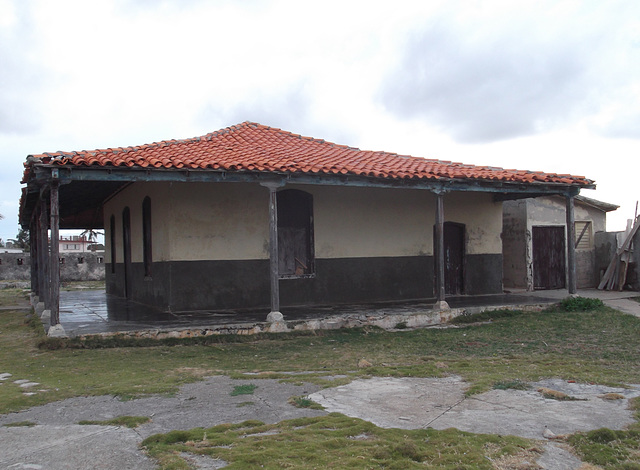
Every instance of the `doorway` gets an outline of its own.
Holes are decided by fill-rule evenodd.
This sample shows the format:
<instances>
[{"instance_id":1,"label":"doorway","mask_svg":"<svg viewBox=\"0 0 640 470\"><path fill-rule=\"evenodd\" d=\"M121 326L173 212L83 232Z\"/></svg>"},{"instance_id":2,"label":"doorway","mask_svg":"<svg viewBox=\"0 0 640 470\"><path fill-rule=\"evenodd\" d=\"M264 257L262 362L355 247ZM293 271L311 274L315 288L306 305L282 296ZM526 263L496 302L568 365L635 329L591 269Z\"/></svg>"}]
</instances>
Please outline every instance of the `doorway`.
<instances>
[{"instance_id":1,"label":"doorway","mask_svg":"<svg viewBox=\"0 0 640 470\"><path fill-rule=\"evenodd\" d=\"M533 259L534 289L539 289L544 290L565 288L565 278L566 274L565 265L565 230L563 226L534 226L532 229L532 245Z\"/></svg>"},{"instance_id":2,"label":"doorway","mask_svg":"<svg viewBox=\"0 0 640 470\"><path fill-rule=\"evenodd\" d=\"M444 257L444 283L446 295L460 295L464 294L464 268L465 246L465 225L452 222L444 222L443 233ZM437 245L434 226L434 253L437 261Z\"/></svg>"}]
</instances>

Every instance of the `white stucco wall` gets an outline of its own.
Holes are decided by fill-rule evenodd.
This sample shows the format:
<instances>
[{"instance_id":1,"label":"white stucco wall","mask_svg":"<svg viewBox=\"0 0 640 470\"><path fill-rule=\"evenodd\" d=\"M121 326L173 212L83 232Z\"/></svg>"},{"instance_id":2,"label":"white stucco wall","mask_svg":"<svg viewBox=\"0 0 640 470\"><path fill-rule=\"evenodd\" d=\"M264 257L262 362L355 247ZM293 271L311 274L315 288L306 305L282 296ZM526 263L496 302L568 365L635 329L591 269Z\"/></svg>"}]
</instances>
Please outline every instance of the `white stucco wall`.
<instances>
[{"instance_id":1,"label":"white stucco wall","mask_svg":"<svg viewBox=\"0 0 640 470\"><path fill-rule=\"evenodd\" d=\"M459 192L444 195L444 207L445 221L455 222L465 224L466 234L466 254L502 254L502 246L501 236L502 228L502 202L493 202L493 196L489 193Z\"/></svg>"},{"instance_id":2,"label":"white stucco wall","mask_svg":"<svg viewBox=\"0 0 640 470\"><path fill-rule=\"evenodd\" d=\"M166 221L170 219L171 206L170 201L170 194L168 190L168 183L137 183L128 186L104 204L105 230L105 261L109 263L111 259L110 216L115 215L116 237L116 262L123 263L122 244L123 240L122 223L122 213L125 207L129 207L131 223L131 249L133 262L142 262L142 204L145 197L149 196L151 200L152 243L153 257L154 261L165 261L170 259L169 234L162 229Z\"/></svg>"},{"instance_id":3,"label":"white stucco wall","mask_svg":"<svg viewBox=\"0 0 640 470\"><path fill-rule=\"evenodd\" d=\"M359 188L332 186L292 185L290 187L306 191L313 195L314 210L315 253L317 258L382 257L423 255L432 253L432 228L435 215L435 196L425 191L376 188Z\"/></svg>"},{"instance_id":4,"label":"white stucco wall","mask_svg":"<svg viewBox=\"0 0 640 470\"><path fill-rule=\"evenodd\" d=\"M255 183L135 183L124 189L105 204L106 260L110 261L109 216L115 214L117 247L122 245L122 211L126 205L131 209L132 262L142 262L142 204L144 197L150 196L152 205L153 261L231 260L268 259L269 249L268 189ZM307 185L288 185L284 187L308 191L313 197L315 258L382 257L432 255L436 197L428 191ZM466 254L501 254L502 205L492 201L492 195L484 193L451 193L444 196L445 220L464 224L466 231ZM116 261L122 262L122 250L118 248Z\"/></svg>"},{"instance_id":5,"label":"white stucco wall","mask_svg":"<svg viewBox=\"0 0 640 470\"><path fill-rule=\"evenodd\" d=\"M231 260L264 259L268 258L269 223L268 207L270 190L257 184L239 183L173 183L170 191L173 208L167 225L170 234L172 260Z\"/></svg>"}]
</instances>

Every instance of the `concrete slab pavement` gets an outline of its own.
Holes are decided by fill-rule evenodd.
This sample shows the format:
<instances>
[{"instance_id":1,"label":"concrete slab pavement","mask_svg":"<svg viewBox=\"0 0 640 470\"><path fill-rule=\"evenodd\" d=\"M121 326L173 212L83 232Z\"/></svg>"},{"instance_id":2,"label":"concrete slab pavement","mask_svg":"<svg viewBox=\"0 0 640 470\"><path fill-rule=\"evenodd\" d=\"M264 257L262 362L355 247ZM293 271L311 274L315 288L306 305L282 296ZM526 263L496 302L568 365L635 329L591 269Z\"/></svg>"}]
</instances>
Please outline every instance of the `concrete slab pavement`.
<instances>
[{"instance_id":1,"label":"concrete slab pavement","mask_svg":"<svg viewBox=\"0 0 640 470\"><path fill-rule=\"evenodd\" d=\"M112 426L54 425L40 425L33 427L0 427L0 468L6 469L55 470L92 469L100 470L125 469L151 470L156 468L155 462L139 451L138 444L140 438L134 430Z\"/></svg>"},{"instance_id":2,"label":"concrete slab pavement","mask_svg":"<svg viewBox=\"0 0 640 470\"><path fill-rule=\"evenodd\" d=\"M94 468L119 470L132 468L149 469L154 465L137 446L151 434L255 419L272 423L301 416L318 416L334 411L367 420L379 426L412 429L431 427L437 429L455 428L475 433L510 434L541 440L545 429L560 434L603 427L620 429L634 421L627 405L629 399L640 395L640 385L625 389L548 380L533 384L531 390L494 390L470 397L463 396L467 384L458 377L434 378L396 378L380 377L352 382L347 385L322 390L316 385L306 383L294 384L267 379L234 380L221 375L183 386L175 396L152 396L125 402L111 396L74 398L0 416L0 468L71 470ZM543 468L576 469L581 462L549 441L549 449L538 462ZM109 426L78 426L80 420L105 420L124 415L152 417L152 421L134 430ZM289 397L305 395L325 406L325 410L300 409L288 404ZM545 398L535 389L541 386L560 391L578 399L574 401L558 401ZM257 385L253 395L230 396L235 386L251 383ZM37 423L35 427L5 427L1 425L23 421ZM207 462L196 464L196 468L220 468L219 463ZM605 401L603 393L618 393L625 398Z\"/></svg>"},{"instance_id":3,"label":"concrete slab pavement","mask_svg":"<svg viewBox=\"0 0 640 470\"><path fill-rule=\"evenodd\" d=\"M570 383L560 380L547 380L532 384L530 390L493 390L469 397L463 396L467 384L458 377L453 376L445 378L400 378L376 377L365 380L357 380L343 386L321 390L310 395L310 399L321 404L330 412L338 412L372 422L378 426L388 428L417 429L431 427L435 429L446 429L452 427L468 432L513 435L540 440L546 428L557 434L564 434L604 427L619 429L634 422L632 413L628 408L628 399L640 396L640 385L629 389ZM572 401L562 401L546 398L536 390L541 387L561 391L578 400ZM618 393L626 398L618 400L606 400L600 397L607 393Z\"/></svg>"}]
</instances>

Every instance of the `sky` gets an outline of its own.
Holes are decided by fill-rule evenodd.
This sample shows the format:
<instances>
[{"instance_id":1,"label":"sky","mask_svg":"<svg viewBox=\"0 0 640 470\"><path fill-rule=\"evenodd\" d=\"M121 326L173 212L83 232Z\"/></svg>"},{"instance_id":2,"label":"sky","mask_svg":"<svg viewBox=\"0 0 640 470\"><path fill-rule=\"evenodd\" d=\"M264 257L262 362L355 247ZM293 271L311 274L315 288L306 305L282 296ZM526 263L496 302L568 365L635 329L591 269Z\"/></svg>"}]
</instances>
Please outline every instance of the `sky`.
<instances>
[{"instance_id":1,"label":"sky","mask_svg":"<svg viewBox=\"0 0 640 470\"><path fill-rule=\"evenodd\" d=\"M607 217L608 230L623 230L635 212L640 189L640 1L614 1L519 1L425 0L415 1L185 0L0 0L0 215L0 239L15 238L23 165L28 154L138 145L163 140L195 137L248 120L348 146L472 164L579 175L595 180L597 190L582 190L582 195L621 206Z\"/></svg>"}]
</instances>

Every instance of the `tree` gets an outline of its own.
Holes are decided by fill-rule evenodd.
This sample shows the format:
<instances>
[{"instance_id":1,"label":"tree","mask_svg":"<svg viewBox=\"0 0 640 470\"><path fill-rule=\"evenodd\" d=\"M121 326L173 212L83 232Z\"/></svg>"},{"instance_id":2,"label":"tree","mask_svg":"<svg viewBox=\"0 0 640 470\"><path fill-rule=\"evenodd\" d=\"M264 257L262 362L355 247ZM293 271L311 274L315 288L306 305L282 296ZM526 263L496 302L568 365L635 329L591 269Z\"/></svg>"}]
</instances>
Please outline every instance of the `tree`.
<instances>
[{"instance_id":1,"label":"tree","mask_svg":"<svg viewBox=\"0 0 640 470\"><path fill-rule=\"evenodd\" d=\"M81 236L86 238L89 241L96 241L98 235L102 235L102 232L92 229L87 229L80 233Z\"/></svg>"},{"instance_id":2,"label":"tree","mask_svg":"<svg viewBox=\"0 0 640 470\"><path fill-rule=\"evenodd\" d=\"M24 251L28 251L30 246L30 232L23 229L21 227L15 239L9 239L9 241L12 241L16 247L23 249Z\"/></svg>"}]
</instances>

